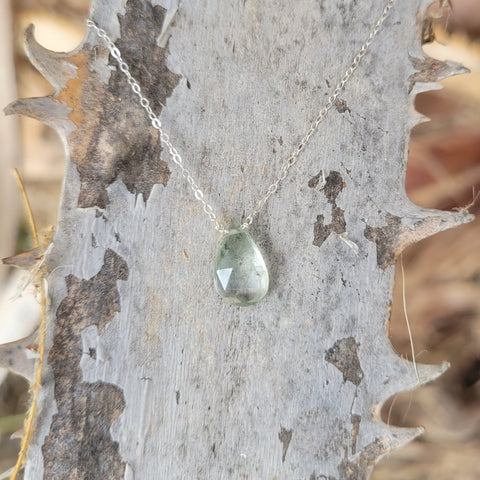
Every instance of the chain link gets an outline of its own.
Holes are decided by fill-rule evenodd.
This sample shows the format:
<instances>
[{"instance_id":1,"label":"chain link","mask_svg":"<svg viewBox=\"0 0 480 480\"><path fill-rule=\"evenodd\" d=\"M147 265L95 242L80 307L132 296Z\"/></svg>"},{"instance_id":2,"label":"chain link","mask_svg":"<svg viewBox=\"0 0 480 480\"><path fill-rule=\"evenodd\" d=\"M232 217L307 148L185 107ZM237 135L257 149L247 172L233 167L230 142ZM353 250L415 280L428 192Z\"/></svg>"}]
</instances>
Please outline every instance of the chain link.
<instances>
[{"instance_id":1,"label":"chain link","mask_svg":"<svg viewBox=\"0 0 480 480\"><path fill-rule=\"evenodd\" d=\"M131 74L128 64L124 61L119 50L104 30L100 28L92 21L88 19L85 24L90 28L94 29L99 37L105 41L112 57L117 61L120 69L124 74L133 92L140 98L140 104L146 111L153 127L159 131L159 137L161 142L167 149L173 161L181 171L182 176L186 179L192 190L196 199L202 204L203 210L207 215L213 224L215 229L221 233L227 233L227 231L220 223L212 207L204 198L204 194L195 181L191 173L183 164L183 159L171 142L168 134L164 131L159 117L155 114L150 106L150 102L143 94L140 85Z\"/></svg>"},{"instance_id":2,"label":"chain link","mask_svg":"<svg viewBox=\"0 0 480 480\"><path fill-rule=\"evenodd\" d=\"M265 194L256 204L255 208L245 219L240 228L247 229L272 195L276 193L281 183L287 176L291 167L295 165L300 154L309 143L310 139L335 103L340 94L367 52L375 37L381 29L396 1L397 0L388 0L380 16L364 42L347 69L313 122L290 156L286 159L276 179L268 188ZM192 190L196 199L202 204L203 210L209 218L216 230L221 233L227 233L226 229L219 221L211 206L204 198L204 193L199 187L189 170L184 166L182 158L170 140L169 136L163 129L160 119L153 111L148 100L143 94L140 86L136 79L131 75L128 64L124 61L118 48L105 31L97 26L92 20L88 19L86 23L87 27L94 29L98 37L105 41L111 55L117 62L133 92L139 97L140 103L147 113L153 127L158 130L161 143L166 147L173 161L181 171L182 176L186 179Z\"/></svg>"}]
</instances>

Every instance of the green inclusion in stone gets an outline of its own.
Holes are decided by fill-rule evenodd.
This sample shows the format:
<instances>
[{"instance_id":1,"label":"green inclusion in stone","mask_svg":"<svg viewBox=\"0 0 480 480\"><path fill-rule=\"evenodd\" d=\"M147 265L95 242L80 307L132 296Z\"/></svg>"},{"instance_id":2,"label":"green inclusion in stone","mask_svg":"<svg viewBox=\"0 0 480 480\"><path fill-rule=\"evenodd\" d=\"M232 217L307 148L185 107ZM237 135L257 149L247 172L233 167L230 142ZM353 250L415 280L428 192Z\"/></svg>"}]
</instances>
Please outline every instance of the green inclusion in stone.
<instances>
[{"instance_id":1,"label":"green inclusion in stone","mask_svg":"<svg viewBox=\"0 0 480 480\"><path fill-rule=\"evenodd\" d=\"M215 288L220 295L238 306L246 306L255 304L266 295L269 285L269 274L262 255L249 233L245 230L231 227L221 240L215 264L214 273Z\"/></svg>"}]
</instances>

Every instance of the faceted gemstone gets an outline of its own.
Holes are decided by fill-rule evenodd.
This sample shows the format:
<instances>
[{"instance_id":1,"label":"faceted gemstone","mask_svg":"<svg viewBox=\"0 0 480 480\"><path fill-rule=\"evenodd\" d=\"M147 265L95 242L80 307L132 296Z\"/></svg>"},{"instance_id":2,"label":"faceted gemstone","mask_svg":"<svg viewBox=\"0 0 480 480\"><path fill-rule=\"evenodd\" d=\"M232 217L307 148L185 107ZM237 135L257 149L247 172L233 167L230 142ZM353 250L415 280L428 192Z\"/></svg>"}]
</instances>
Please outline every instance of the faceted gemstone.
<instances>
[{"instance_id":1,"label":"faceted gemstone","mask_svg":"<svg viewBox=\"0 0 480 480\"><path fill-rule=\"evenodd\" d=\"M264 297L268 290L269 284L269 275L262 255L249 233L245 230L238 228L231 228L222 238L215 263L214 281L217 292L237 306L246 306L255 304Z\"/></svg>"}]
</instances>

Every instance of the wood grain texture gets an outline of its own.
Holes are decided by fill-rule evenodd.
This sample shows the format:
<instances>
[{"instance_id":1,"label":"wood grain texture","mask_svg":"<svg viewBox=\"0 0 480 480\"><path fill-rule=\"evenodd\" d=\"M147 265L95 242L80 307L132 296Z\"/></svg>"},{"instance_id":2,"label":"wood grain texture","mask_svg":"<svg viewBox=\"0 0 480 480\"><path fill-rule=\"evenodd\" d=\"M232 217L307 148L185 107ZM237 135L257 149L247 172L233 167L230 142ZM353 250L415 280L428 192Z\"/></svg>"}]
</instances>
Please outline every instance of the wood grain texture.
<instances>
[{"instance_id":1,"label":"wood grain texture","mask_svg":"<svg viewBox=\"0 0 480 480\"><path fill-rule=\"evenodd\" d=\"M212 267L217 245L216 235L181 175L160 144L122 75L109 63L108 52L91 31L76 51L38 64L45 77L60 69L67 78L49 101L65 118L54 123L68 144L68 161L61 213L52 256L57 267L51 276L51 349L44 382L42 409L26 472L26 479L52 478L91 479L95 461L104 478L153 479L366 479L378 458L422 432L390 428L378 416L383 402L396 392L417 386L413 367L394 353L386 336L395 258L408 243L469 220L471 216L422 209L408 201L404 188L409 129L414 123L412 81L420 81L413 58L423 58L419 40L422 6L419 1L398 4L349 84L277 194L272 197L251 229L269 264L272 280L269 295L255 307L237 308L223 302L212 288ZM301 2L197 1L156 5L141 0L92 2L92 19L112 35L161 117L162 123L215 209L227 223L248 213L276 175L356 53L383 8L383 0L333 2L308 0ZM422 383L436 377L446 366L418 366ZM77 443L69 457L50 446ZM10 110L29 114L28 99ZM63 407L71 419L58 426ZM124 266L121 274L111 266L112 258ZM99 423L90 421L94 411Z\"/></svg>"}]
</instances>

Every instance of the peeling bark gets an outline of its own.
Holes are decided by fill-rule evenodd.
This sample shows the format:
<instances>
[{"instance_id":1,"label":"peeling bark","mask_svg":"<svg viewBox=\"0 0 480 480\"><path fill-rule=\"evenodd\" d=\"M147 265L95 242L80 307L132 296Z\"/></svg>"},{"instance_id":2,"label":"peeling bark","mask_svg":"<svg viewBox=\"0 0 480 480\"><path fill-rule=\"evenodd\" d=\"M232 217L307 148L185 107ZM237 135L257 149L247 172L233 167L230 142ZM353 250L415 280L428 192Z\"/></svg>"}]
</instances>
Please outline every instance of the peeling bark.
<instances>
[{"instance_id":1,"label":"peeling bark","mask_svg":"<svg viewBox=\"0 0 480 480\"><path fill-rule=\"evenodd\" d=\"M395 264L397 254L399 253L397 246L402 230L401 218L388 213L386 216L386 226L380 227L373 227L367 226L365 230L365 237L376 244L377 258L377 262L378 266L384 269ZM392 248L393 245L397 248Z\"/></svg>"},{"instance_id":2,"label":"peeling bark","mask_svg":"<svg viewBox=\"0 0 480 480\"><path fill-rule=\"evenodd\" d=\"M358 345L353 337L338 340L333 347L328 350L325 356L326 361L327 361L335 366L342 372L344 381L349 381L358 387L360 384L364 376L357 353Z\"/></svg>"},{"instance_id":3,"label":"peeling bark","mask_svg":"<svg viewBox=\"0 0 480 480\"><path fill-rule=\"evenodd\" d=\"M128 268L124 260L111 250L106 250L102 269L93 278L85 280L76 278L72 275L66 277L67 295L60 304L56 312L56 331L47 361L52 369L55 385L55 399L58 412L53 416L49 434L45 437L42 449L44 460L44 477L54 480L69 478L87 478L118 479L123 477L125 467L118 450L118 443L112 440L110 432L111 425L123 411L125 403L122 390L116 386L99 381L91 383L82 381L81 359L85 355L89 355L92 360L96 359L96 349L88 349L88 353L83 351L82 331L90 327L94 327L98 335L102 334L116 313L120 311L120 299L116 284L118 280L128 280Z\"/></svg>"},{"instance_id":4,"label":"peeling bark","mask_svg":"<svg viewBox=\"0 0 480 480\"><path fill-rule=\"evenodd\" d=\"M337 197L346 185L343 180L339 172L331 172L325 179L325 183L323 190L329 204L331 204L331 221L329 224L325 224L325 219L323 215L318 215L314 227L314 238L313 245L320 247L332 232L339 235L345 232L346 225L344 215L344 211L335 204ZM310 188L315 188L318 184L320 174L311 178L308 184Z\"/></svg>"}]
</instances>

